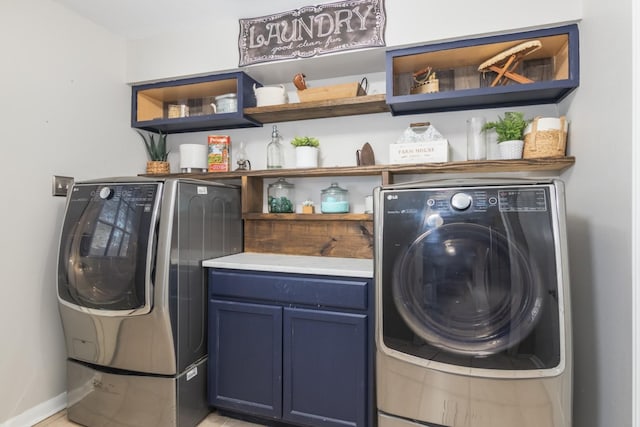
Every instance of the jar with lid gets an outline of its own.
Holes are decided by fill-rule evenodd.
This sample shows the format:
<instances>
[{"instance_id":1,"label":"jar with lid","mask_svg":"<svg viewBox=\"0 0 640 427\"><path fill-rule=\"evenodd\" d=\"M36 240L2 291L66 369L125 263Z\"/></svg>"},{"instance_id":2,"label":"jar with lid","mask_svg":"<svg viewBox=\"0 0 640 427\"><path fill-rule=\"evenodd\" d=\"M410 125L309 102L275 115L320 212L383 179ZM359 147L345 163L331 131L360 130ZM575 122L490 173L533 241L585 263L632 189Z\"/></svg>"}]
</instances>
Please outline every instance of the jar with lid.
<instances>
[{"instance_id":1,"label":"jar with lid","mask_svg":"<svg viewBox=\"0 0 640 427\"><path fill-rule=\"evenodd\" d=\"M333 182L329 187L322 190L321 193L321 213L349 213L349 201L348 190L339 187L337 183Z\"/></svg>"},{"instance_id":2,"label":"jar with lid","mask_svg":"<svg viewBox=\"0 0 640 427\"><path fill-rule=\"evenodd\" d=\"M283 178L279 178L278 180L268 185L268 207L269 213L292 213L295 211L294 196L294 185L288 182Z\"/></svg>"},{"instance_id":3,"label":"jar with lid","mask_svg":"<svg viewBox=\"0 0 640 427\"><path fill-rule=\"evenodd\" d=\"M234 93L228 93L215 97L215 113L228 113L237 111L237 95Z\"/></svg>"}]
</instances>

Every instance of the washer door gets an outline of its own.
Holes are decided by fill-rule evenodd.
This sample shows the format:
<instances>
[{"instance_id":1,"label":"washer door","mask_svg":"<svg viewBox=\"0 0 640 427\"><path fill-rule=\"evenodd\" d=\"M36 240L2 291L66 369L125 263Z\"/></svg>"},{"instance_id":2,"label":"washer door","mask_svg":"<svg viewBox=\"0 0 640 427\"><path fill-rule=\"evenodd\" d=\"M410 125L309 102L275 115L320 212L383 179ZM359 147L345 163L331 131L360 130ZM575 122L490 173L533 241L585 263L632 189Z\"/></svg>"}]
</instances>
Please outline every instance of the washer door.
<instances>
[{"instance_id":1,"label":"washer door","mask_svg":"<svg viewBox=\"0 0 640 427\"><path fill-rule=\"evenodd\" d=\"M102 184L81 184L73 187L67 206L60 243L58 261L58 296L62 303L79 310L98 310L100 315L147 314L152 308L152 274L154 255L155 235L162 183L106 183Z\"/></svg>"},{"instance_id":2,"label":"washer door","mask_svg":"<svg viewBox=\"0 0 640 427\"><path fill-rule=\"evenodd\" d=\"M397 260L393 270L392 291L396 308L410 329L417 335L433 346L459 355L480 356L491 355L518 344L530 333L537 323L542 306L543 287L537 268L524 249L504 235L489 227L470 223L450 223L427 231L420 235Z\"/></svg>"}]
</instances>

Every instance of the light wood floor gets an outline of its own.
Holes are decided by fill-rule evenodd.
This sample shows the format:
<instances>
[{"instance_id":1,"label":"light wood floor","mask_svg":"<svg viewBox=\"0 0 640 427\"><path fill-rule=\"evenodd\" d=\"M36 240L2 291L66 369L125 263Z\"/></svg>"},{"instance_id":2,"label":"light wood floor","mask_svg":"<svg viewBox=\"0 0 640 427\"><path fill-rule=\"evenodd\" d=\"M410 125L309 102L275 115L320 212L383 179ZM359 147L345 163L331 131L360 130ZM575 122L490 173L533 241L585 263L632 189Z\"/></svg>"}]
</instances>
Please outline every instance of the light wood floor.
<instances>
[{"instance_id":1,"label":"light wood floor","mask_svg":"<svg viewBox=\"0 0 640 427\"><path fill-rule=\"evenodd\" d=\"M221 416L215 412L211 412L197 427L258 427L260 425ZM36 424L32 427L77 427L81 425L72 422L67 419L66 411L62 411Z\"/></svg>"}]
</instances>

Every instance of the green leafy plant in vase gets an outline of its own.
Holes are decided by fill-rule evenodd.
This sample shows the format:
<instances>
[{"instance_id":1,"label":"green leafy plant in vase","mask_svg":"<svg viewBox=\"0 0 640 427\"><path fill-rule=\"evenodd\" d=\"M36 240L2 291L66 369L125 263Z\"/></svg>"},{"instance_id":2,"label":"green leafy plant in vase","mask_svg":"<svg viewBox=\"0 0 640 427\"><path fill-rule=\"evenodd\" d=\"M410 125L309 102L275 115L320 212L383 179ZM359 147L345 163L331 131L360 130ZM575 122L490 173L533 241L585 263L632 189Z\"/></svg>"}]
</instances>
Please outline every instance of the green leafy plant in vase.
<instances>
[{"instance_id":1,"label":"green leafy plant in vase","mask_svg":"<svg viewBox=\"0 0 640 427\"><path fill-rule=\"evenodd\" d=\"M149 133L146 135L139 131L137 131L143 140L149 159L146 170L147 174L165 174L170 172L169 162L167 160L169 152L167 149L167 134L162 133L160 130L158 134Z\"/></svg>"},{"instance_id":2,"label":"green leafy plant in vase","mask_svg":"<svg viewBox=\"0 0 640 427\"><path fill-rule=\"evenodd\" d=\"M314 168L318 166L318 153L319 141L317 138L305 136L303 137L296 136L290 143L296 148L296 166L299 168Z\"/></svg>"},{"instance_id":3,"label":"green leafy plant in vase","mask_svg":"<svg viewBox=\"0 0 640 427\"><path fill-rule=\"evenodd\" d=\"M497 121L488 122L483 126L482 131L495 130L502 159L518 159L522 157L523 139L525 130L530 121L524 118L524 113L520 112L506 112L503 117L499 116Z\"/></svg>"}]
</instances>

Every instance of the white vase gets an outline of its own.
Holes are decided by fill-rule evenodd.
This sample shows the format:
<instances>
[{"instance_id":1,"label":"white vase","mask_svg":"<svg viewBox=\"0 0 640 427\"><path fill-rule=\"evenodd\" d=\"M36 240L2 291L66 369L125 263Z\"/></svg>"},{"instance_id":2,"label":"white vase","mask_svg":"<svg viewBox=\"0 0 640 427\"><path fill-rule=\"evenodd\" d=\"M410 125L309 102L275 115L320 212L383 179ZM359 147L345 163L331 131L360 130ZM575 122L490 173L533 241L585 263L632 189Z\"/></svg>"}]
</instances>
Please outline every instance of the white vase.
<instances>
[{"instance_id":1,"label":"white vase","mask_svg":"<svg viewBox=\"0 0 640 427\"><path fill-rule=\"evenodd\" d=\"M521 159L523 150L524 140L511 140L509 141L505 141L498 143L498 147L501 155L501 159Z\"/></svg>"},{"instance_id":2,"label":"white vase","mask_svg":"<svg viewBox=\"0 0 640 427\"><path fill-rule=\"evenodd\" d=\"M318 167L318 148L309 146L301 146L295 148L296 156L296 168L314 168Z\"/></svg>"}]
</instances>

